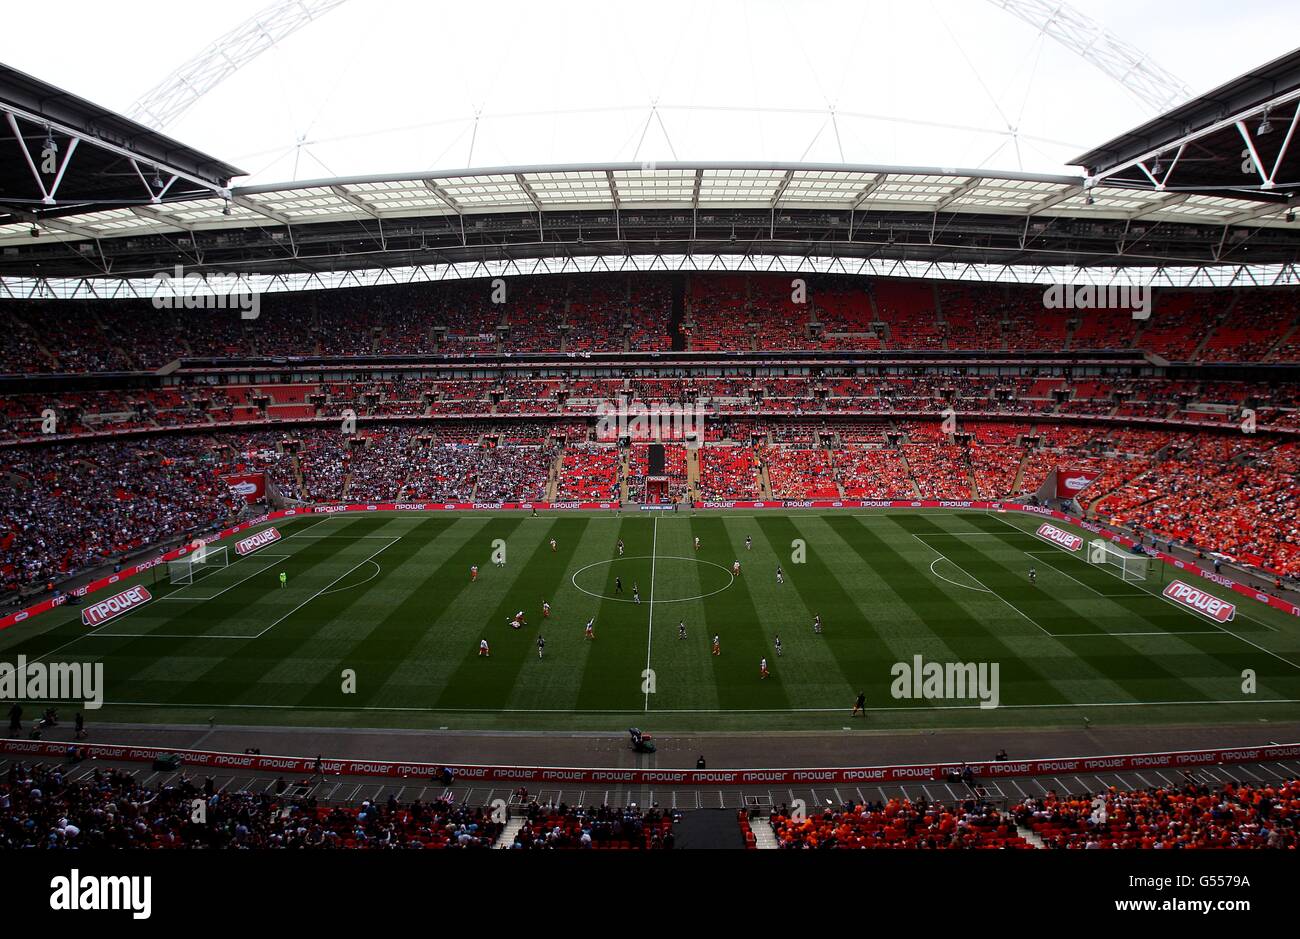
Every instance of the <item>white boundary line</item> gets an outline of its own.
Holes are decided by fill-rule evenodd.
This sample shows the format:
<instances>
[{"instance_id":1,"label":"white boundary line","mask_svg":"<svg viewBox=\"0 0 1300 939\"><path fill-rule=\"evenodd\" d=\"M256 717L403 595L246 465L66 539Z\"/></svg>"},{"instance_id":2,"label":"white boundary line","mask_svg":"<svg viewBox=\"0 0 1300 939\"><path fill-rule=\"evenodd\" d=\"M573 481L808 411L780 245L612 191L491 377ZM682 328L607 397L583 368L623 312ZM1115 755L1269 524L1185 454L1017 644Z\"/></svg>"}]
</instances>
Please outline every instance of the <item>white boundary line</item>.
<instances>
[{"instance_id":1,"label":"white boundary line","mask_svg":"<svg viewBox=\"0 0 1300 939\"><path fill-rule=\"evenodd\" d=\"M925 541L922 536L911 532L913 538L929 549L961 570L987 592L993 595L1049 637L1055 638L1052 633L1027 614L1022 611L1008 600L990 589L977 578L963 567L950 559Z\"/></svg>"},{"instance_id":2,"label":"white boundary line","mask_svg":"<svg viewBox=\"0 0 1300 939\"><path fill-rule=\"evenodd\" d=\"M594 562L574 571L570 579L576 590L601 601L630 603L635 604L635 600L593 593L578 584L576 579L578 575L595 567L612 564L622 561L652 559L652 578L654 571L654 562L658 555L646 556L624 556ZM658 601L661 605L665 603L690 602L705 599L723 592L734 584L736 578L722 565L696 557L676 556L665 556L665 560L680 560L713 566L724 572L730 579L727 584L709 593L690 597L663 599Z\"/></svg>"},{"instance_id":3,"label":"white boundary line","mask_svg":"<svg viewBox=\"0 0 1300 939\"><path fill-rule=\"evenodd\" d=\"M1103 593L1091 585L1079 580L1046 559L1057 556L1056 552L1038 551L1023 551L1026 555L1044 563L1059 573L1093 592L1099 597L1110 599L1125 597L1132 597L1151 596L1150 592L1139 588L1136 592L1120 594L1109 594Z\"/></svg>"},{"instance_id":4,"label":"white boundary line","mask_svg":"<svg viewBox=\"0 0 1300 939\"><path fill-rule=\"evenodd\" d=\"M649 593L649 614L647 640L646 672L649 673L650 669L653 631L653 615L654 595L657 540L658 513L654 517L654 524L652 537L651 572L651 577ZM650 685L647 683L643 711L648 712L649 708ZM643 677L643 681L649 681L649 674Z\"/></svg>"},{"instance_id":5,"label":"white boundary line","mask_svg":"<svg viewBox=\"0 0 1300 939\"><path fill-rule=\"evenodd\" d=\"M382 567L376 561L370 560L361 563L371 563L374 567L374 573L366 579L354 585L335 589L327 589L321 592L319 596L323 596L347 590L355 589L375 579L382 571Z\"/></svg>"},{"instance_id":6,"label":"white boundary line","mask_svg":"<svg viewBox=\"0 0 1300 939\"><path fill-rule=\"evenodd\" d=\"M1215 626L1221 633L1231 636L1265 654L1273 657L1299 671L1300 665L1278 653L1274 652L1239 634L1227 629L1221 624L1215 622ZM1179 610L1188 615L1192 615L1190 611L1164 596L1164 594L1142 588L1144 592L1151 596L1157 597ZM1003 519L998 519L1008 527L1023 534L1030 535L1027 531L1011 524ZM1243 617L1266 627L1268 626L1244 614ZM1114 576L1120 576L1100 565L1099 568Z\"/></svg>"},{"instance_id":7,"label":"white boundary line","mask_svg":"<svg viewBox=\"0 0 1300 939\"><path fill-rule=\"evenodd\" d=\"M264 573L275 565L268 565L232 583L215 594L203 597L177 596L173 593L158 598L159 602L164 601L203 602L215 599L234 587L259 574ZM257 554L248 556L265 560L288 560L292 556L288 555ZM192 585L182 585L182 589L186 586Z\"/></svg>"},{"instance_id":8,"label":"white boundary line","mask_svg":"<svg viewBox=\"0 0 1300 939\"><path fill-rule=\"evenodd\" d=\"M206 703L105 701L107 705L119 707L150 707L182 709L190 708L356 712L481 713L571 714L578 715L605 714L643 714L633 709L585 709L473 708L446 708L399 706L307 706L296 704L214 704ZM874 712L909 711L974 710L992 714L1002 710L1104 708L1173 706L1267 705L1300 703L1300 698L1285 699L1233 699L1213 700L1089 702L1026 704L1015 705L1001 704L995 709L981 709L979 704L951 705L919 705L872 707L866 709ZM752 709L658 709L655 714L706 714L720 716L739 714L835 713L845 710L843 706L818 708Z\"/></svg>"},{"instance_id":9,"label":"white boundary line","mask_svg":"<svg viewBox=\"0 0 1300 939\"><path fill-rule=\"evenodd\" d=\"M301 603L277 619L258 633L246 638L255 639L260 637L313 600L322 595L345 578L354 570L369 561L373 560L375 556L396 544L401 540L401 535L390 540L387 544L373 552L368 557L353 565L323 588L315 592Z\"/></svg>"},{"instance_id":10,"label":"white boundary line","mask_svg":"<svg viewBox=\"0 0 1300 939\"><path fill-rule=\"evenodd\" d=\"M1054 634L1053 638L1082 638L1105 637L1151 637L1174 636L1213 635L1222 634L1212 630L1204 631L1166 631L1144 632L1108 632L1061 634Z\"/></svg>"},{"instance_id":11,"label":"white boundary line","mask_svg":"<svg viewBox=\"0 0 1300 939\"><path fill-rule=\"evenodd\" d=\"M962 584L945 577L935 570L935 565L941 561L947 561L952 564L951 560L943 556L938 556L930 563L930 571L934 576L960 588L985 593L992 593L992 591L980 586L973 586ZM959 567L960 570L965 570Z\"/></svg>"}]
</instances>

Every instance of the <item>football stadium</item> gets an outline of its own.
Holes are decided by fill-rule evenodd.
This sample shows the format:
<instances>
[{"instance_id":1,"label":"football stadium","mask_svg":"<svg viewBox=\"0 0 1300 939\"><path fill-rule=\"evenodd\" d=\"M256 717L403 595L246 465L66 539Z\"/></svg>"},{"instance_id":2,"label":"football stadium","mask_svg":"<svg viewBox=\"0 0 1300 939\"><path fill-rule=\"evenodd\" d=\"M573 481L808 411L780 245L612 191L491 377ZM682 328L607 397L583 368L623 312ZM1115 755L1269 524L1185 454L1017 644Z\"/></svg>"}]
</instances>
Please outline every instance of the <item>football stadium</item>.
<instances>
[{"instance_id":1,"label":"football stadium","mask_svg":"<svg viewBox=\"0 0 1300 939\"><path fill-rule=\"evenodd\" d=\"M504 1L462 10L458 27L483 42L421 58L420 34L450 26L421 4L296 0L174 13L142 0L131 16L156 24L158 42L128 65L111 50L140 37L88 4L64 52L36 42L37 14L15 12L0 65L0 684L0 844L11 850L193 849L543 849L576 851L878 849L1063 853L1080 849L1298 849L1300 838L1300 60L1285 5L1261 2L1167 18L1146 4L1021 2L667 5L655 23L574 0L545 10ZM1226 879L1187 885L1185 903L1249 909L1251 892ZM49 901L53 909L101 910L104 898L74 870ZM1126 879L1103 899L1148 896Z\"/></svg>"}]
</instances>

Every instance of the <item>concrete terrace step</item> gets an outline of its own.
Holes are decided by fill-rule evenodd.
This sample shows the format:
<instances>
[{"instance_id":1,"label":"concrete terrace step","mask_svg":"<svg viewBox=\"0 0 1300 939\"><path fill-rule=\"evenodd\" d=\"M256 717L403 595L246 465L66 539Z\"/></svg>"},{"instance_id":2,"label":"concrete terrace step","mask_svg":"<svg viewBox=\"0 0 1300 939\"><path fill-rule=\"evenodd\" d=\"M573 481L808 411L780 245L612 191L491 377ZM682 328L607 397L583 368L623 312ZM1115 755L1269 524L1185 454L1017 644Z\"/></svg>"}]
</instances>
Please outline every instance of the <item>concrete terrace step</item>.
<instances>
[{"instance_id":1,"label":"concrete terrace step","mask_svg":"<svg viewBox=\"0 0 1300 939\"><path fill-rule=\"evenodd\" d=\"M493 845L493 849L509 849L513 844L515 838L524 825L526 820L523 816L509 819L501 834Z\"/></svg>"},{"instance_id":2,"label":"concrete terrace step","mask_svg":"<svg viewBox=\"0 0 1300 939\"><path fill-rule=\"evenodd\" d=\"M756 848L760 850L773 849L778 849L779 844L773 831L769 819L754 819L751 823L751 830L754 835Z\"/></svg>"}]
</instances>

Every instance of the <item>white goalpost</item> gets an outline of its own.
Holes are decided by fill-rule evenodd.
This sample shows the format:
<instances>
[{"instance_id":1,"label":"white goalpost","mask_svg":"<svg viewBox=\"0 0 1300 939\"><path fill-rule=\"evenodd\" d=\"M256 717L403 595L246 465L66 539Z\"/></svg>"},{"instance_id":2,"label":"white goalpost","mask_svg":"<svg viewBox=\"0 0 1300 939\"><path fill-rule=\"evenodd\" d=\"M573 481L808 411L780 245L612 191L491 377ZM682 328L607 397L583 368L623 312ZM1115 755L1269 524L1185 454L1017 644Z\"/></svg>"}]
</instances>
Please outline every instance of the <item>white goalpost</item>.
<instances>
[{"instance_id":1,"label":"white goalpost","mask_svg":"<svg viewBox=\"0 0 1300 939\"><path fill-rule=\"evenodd\" d=\"M227 549L223 546L202 546L181 558L168 562L168 579L170 584L190 584L215 570L223 569L228 566Z\"/></svg>"},{"instance_id":2,"label":"white goalpost","mask_svg":"<svg viewBox=\"0 0 1300 939\"><path fill-rule=\"evenodd\" d=\"M1111 566L1119 569L1118 575L1125 581L1133 582L1146 580L1150 572L1151 558L1120 549L1110 542L1103 539L1095 539L1089 543L1087 558L1089 562L1096 565Z\"/></svg>"}]
</instances>

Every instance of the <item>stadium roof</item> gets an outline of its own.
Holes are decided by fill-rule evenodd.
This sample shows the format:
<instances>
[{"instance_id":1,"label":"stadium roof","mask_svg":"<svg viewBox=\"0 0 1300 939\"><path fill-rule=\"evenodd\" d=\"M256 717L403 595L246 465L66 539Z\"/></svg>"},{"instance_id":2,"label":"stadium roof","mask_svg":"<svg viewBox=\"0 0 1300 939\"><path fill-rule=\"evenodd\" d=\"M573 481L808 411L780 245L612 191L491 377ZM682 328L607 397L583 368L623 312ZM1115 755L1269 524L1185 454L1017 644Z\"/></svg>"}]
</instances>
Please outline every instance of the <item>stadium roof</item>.
<instances>
[{"instance_id":1,"label":"stadium roof","mask_svg":"<svg viewBox=\"0 0 1300 939\"><path fill-rule=\"evenodd\" d=\"M140 277L184 263L192 272L263 273L320 272L409 265L645 252L690 253L737 249L761 255L827 253L837 256L1001 264L1138 265L1294 264L1300 257L1300 227L1287 222L1287 206L1222 195L1153 192L1108 185L1090 186L1083 177L984 172L960 169L822 164L670 163L513 167L376 176L233 188L228 201L212 196L172 201L141 212L121 207L78 212L59 220L64 226L33 236L29 223L0 224L0 275L8 277Z\"/></svg>"},{"instance_id":2,"label":"stadium roof","mask_svg":"<svg viewBox=\"0 0 1300 939\"><path fill-rule=\"evenodd\" d=\"M1172 193L1214 193L1278 204L1293 204L1300 193L1300 134L1296 125L1300 111L1300 48L1258 67L1071 160L1103 184L1129 186Z\"/></svg>"},{"instance_id":3,"label":"stadium roof","mask_svg":"<svg viewBox=\"0 0 1300 939\"><path fill-rule=\"evenodd\" d=\"M8 66L0 65L0 210L0 228L30 230L34 222L70 237L102 237L100 230L83 229L68 217L113 210L140 218L150 218L151 208L223 192L231 179L246 172L182 144L158 132Z\"/></svg>"},{"instance_id":4,"label":"stadium roof","mask_svg":"<svg viewBox=\"0 0 1300 939\"><path fill-rule=\"evenodd\" d=\"M292 225L429 217L455 217L514 212L593 211L624 209L824 209L865 214L883 211L929 214L1011 214L1025 217L1127 220L1139 218L1185 224L1285 226L1285 208L1253 216L1258 206L1243 197L1192 195L1173 199L1151 192L1134 192L1125 187L1100 185L1087 192L1084 177L1005 173L953 168L751 163L629 164L486 168L320 180L233 188L229 206L220 198L177 199L147 216L117 209L78 212L75 224L97 238L191 230L234 229L271 224ZM23 244L32 240L26 225L0 226L0 244Z\"/></svg>"}]
</instances>

